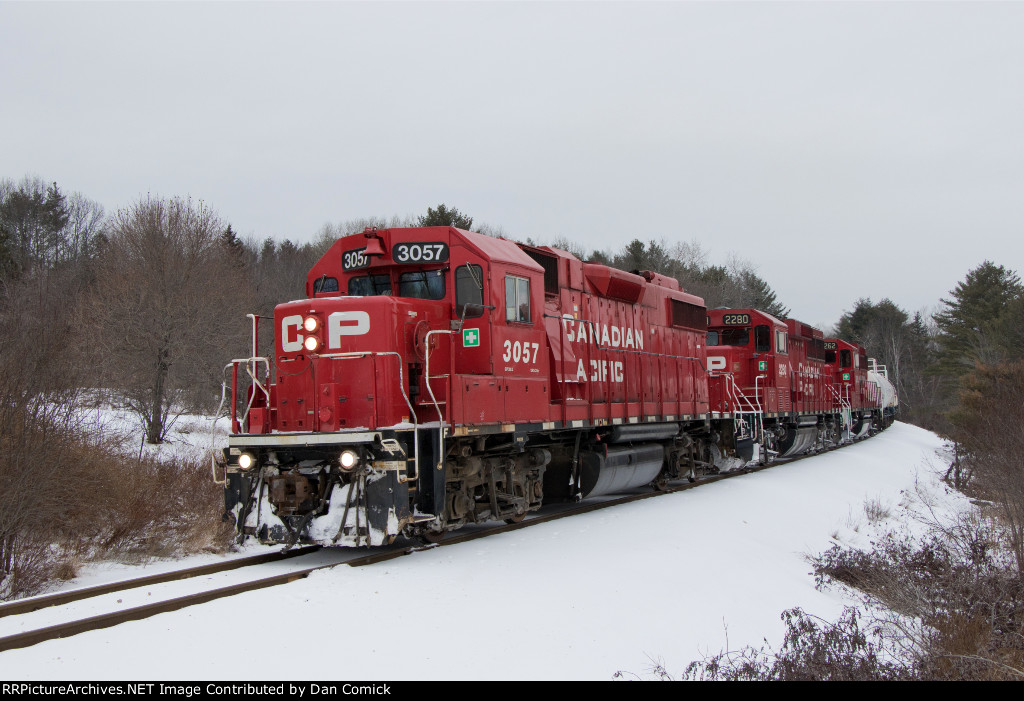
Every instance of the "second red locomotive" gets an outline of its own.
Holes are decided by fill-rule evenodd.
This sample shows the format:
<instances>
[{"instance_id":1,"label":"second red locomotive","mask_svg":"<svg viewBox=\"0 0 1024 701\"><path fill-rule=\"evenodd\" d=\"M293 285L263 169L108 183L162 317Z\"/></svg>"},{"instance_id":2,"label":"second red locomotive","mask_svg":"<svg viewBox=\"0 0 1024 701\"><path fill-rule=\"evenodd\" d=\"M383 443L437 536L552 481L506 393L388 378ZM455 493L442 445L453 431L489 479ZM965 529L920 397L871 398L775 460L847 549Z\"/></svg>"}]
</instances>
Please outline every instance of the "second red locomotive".
<instances>
[{"instance_id":1,"label":"second red locomotive","mask_svg":"<svg viewBox=\"0 0 1024 701\"><path fill-rule=\"evenodd\" d=\"M548 501L577 499L676 480L836 445L890 423L896 395L883 395L884 373L869 370L862 350L795 321L784 322L756 310L706 310L703 300L683 291L676 280L646 270L631 273L579 260L563 250L528 246L448 227L370 230L340 239L308 273L306 298L276 307L273 352L233 361L235 384L232 433L225 454L227 507L241 532L268 542L379 546L401 535L432 540L462 525L490 520L519 520Z\"/></svg>"}]
</instances>

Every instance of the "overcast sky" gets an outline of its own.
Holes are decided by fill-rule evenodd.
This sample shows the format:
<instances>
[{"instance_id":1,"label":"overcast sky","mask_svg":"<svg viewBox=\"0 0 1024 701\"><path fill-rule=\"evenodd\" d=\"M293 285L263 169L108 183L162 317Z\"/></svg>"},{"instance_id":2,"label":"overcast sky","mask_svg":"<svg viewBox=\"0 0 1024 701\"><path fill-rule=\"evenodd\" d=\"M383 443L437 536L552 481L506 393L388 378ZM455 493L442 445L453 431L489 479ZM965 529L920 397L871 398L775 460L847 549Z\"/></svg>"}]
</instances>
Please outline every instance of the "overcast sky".
<instances>
[{"instance_id":1,"label":"overcast sky","mask_svg":"<svg viewBox=\"0 0 1024 701\"><path fill-rule=\"evenodd\" d=\"M576 240L589 249L616 250L631 239L700 242L716 263L734 253L753 262L797 318L820 325L832 323L860 297L890 298L909 311L933 307L972 268L988 258L1024 274L1024 3L463 2L459 3L0 3L0 178L44 177L116 210L147 194L201 198L243 235L309 240L323 224L367 216L417 215L442 201L517 238Z\"/></svg>"}]
</instances>

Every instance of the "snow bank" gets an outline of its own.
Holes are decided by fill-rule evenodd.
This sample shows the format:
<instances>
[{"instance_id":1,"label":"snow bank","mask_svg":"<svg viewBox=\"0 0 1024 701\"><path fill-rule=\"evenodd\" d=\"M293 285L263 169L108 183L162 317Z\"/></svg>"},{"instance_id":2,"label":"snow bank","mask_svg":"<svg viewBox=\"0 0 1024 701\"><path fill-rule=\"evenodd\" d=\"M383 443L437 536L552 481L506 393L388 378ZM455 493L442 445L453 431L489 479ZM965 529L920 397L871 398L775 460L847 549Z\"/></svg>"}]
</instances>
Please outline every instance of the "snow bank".
<instances>
[{"instance_id":1,"label":"snow bank","mask_svg":"<svg viewBox=\"0 0 1024 701\"><path fill-rule=\"evenodd\" d=\"M918 528L914 514L970 509L966 499L940 485L942 441L929 432L899 422L881 435L838 451L688 491L569 518L470 543L439 548L373 566L321 571L305 580L105 630L0 654L0 667L17 676L34 679L286 679L302 668L319 679L611 679L616 670L645 678L656 660L674 674L705 653L782 640L781 611L796 606L833 620L850 601L837 591L816 592L807 555L821 553L835 541L868 547L872 537L886 530Z\"/></svg>"}]
</instances>

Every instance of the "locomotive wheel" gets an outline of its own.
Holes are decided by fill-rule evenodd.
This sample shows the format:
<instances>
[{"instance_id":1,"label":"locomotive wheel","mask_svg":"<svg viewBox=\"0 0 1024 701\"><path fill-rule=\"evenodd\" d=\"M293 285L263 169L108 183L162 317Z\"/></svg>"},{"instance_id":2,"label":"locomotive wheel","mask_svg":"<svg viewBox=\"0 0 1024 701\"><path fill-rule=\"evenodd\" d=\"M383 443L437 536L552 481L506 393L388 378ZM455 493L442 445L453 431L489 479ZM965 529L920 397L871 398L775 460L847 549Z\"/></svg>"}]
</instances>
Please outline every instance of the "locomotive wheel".
<instances>
[{"instance_id":1,"label":"locomotive wheel","mask_svg":"<svg viewBox=\"0 0 1024 701\"><path fill-rule=\"evenodd\" d=\"M526 513L524 510L524 512L504 519L505 523L510 524L514 524L521 523L525 519Z\"/></svg>"},{"instance_id":2,"label":"locomotive wheel","mask_svg":"<svg viewBox=\"0 0 1024 701\"><path fill-rule=\"evenodd\" d=\"M418 537L423 543L428 545L440 543L444 538L446 534L446 531L426 531L418 535Z\"/></svg>"}]
</instances>

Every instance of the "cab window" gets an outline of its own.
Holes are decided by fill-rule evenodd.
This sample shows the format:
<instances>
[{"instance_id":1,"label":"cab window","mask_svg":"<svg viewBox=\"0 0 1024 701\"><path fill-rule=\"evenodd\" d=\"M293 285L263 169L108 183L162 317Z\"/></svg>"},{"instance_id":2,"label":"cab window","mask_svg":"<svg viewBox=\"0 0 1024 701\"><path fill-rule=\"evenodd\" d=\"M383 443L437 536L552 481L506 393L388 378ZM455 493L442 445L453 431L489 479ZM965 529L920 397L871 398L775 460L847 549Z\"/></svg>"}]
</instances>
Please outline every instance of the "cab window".
<instances>
[{"instance_id":1,"label":"cab window","mask_svg":"<svg viewBox=\"0 0 1024 701\"><path fill-rule=\"evenodd\" d=\"M505 291L506 321L513 322L529 323L531 319L530 306L530 284L528 279L514 276L505 276Z\"/></svg>"},{"instance_id":2,"label":"cab window","mask_svg":"<svg viewBox=\"0 0 1024 701\"><path fill-rule=\"evenodd\" d=\"M337 278L324 275L323 276L315 280L313 286L313 290L314 294L321 293L339 292L338 282Z\"/></svg>"},{"instance_id":3,"label":"cab window","mask_svg":"<svg viewBox=\"0 0 1024 701\"><path fill-rule=\"evenodd\" d=\"M386 274L382 275L372 275L350 278L348 288L348 294L351 296L361 296L392 295L392 290L390 276Z\"/></svg>"},{"instance_id":4,"label":"cab window","mask_svg":"<svg viewBox=\"0 0 1024 701\"><path fill-rule=\"evenodd\" d=\"M745 346L749 344L750 338L750 334L749 329L741 328L727 328L720 331L712 331L707 334L707 346Z\"/></svg>"},{"instance_id":5,"label":"cab window","mask_svg":"<svg viewBox=\"0 0 1024 701\"><path fill-rule=\"evenodd\" d=\"M850 350L846 349L842 349L840 352L840 366L843 368L850 368L852 364L852 355Z\"/></svg>"},{"instance_id":6,"label":"cab window","mask_svg":"<svg viewBox=\"0 0 1024 701\"><path fill-rule=\"evenodd\" d=\"M402 297L431 300L439 300L445 298L446 290L444 270L433 270L431 271L415 271L402 273L399 278L399 287L398 296Z\"/></svg>"}]
</instances>

